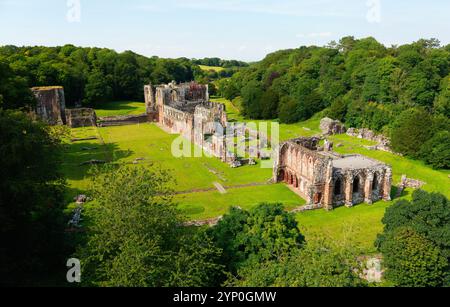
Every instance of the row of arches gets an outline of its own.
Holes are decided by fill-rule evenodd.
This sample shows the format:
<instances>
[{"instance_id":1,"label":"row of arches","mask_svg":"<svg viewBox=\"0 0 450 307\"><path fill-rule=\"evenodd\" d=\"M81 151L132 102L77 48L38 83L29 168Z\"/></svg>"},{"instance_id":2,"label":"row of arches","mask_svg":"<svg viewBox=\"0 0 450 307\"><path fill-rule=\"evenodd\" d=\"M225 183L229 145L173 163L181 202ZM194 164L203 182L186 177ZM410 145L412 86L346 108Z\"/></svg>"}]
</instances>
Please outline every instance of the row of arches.
<instances>
[{"instance_id":1,"label":"row of arches","mask_svg":"<svg viewBox=\"0 0 450 307\"><path fill-rule=\"evenodd\" d=\"M354 175L352 182L349 183L352 184L352 191L354 194L358 193L362 194L364 189L364 184L365 180L369 180L361 177L361 175L356 175L355 177ZM339 177L335 180L334 187L334 193L333 191L334 196L340 196L344 194L344 186L346 182L344 181L343 177ZM371 190L374 191L378 191L380 187L381 183L380 182L381 176L377 173L375 173L372 180L371 186Z\"/></svg>"},{"instance_id":2,"label":"row of arches","mask_svg":"<svg viewBox=\"0 0 450 307\"><path fill-rule=\"evenodd\" d=\"M297 176L294 172L290 172L289 170L280 170L279 175L278 182L283 182L293 187L294 188L299 190L299 192L304 193L306 189L307 181Z\"/></svg>"},{"instance_id":3,"label":"row of arches","mask_svg":"<svg viewBox=\"0 0 450 307\"><path fill-rule=\"evenodd\" d=\"M283 161L283 166L298 170L300 175L307 178L312 179L314 172L314 167L317 161L316 157L312 154L306 151L301 150L296 147L290 146L287 144L281 149L281 157L280 161Z\"/></svg>"}]
</instances>

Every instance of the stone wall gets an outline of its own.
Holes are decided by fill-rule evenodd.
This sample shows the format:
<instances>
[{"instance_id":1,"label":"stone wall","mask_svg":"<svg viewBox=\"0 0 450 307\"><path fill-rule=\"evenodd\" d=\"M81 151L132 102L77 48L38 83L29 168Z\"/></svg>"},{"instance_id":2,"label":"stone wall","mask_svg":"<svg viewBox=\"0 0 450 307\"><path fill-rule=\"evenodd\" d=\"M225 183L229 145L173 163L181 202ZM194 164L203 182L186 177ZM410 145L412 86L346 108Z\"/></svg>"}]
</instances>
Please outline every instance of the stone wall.
<instances>
[{"instance_id":1,"label":"stone wall","mask_svg":"<svg viewBox=\"0 0 450 307\"><path fill-rule=\"evenodd\" d=\"M84 127L95 126L97 125L97 117L94 109L88 108L82 108L78 109L67 109L66 112L66 121L68 126L72 128Z\"/></svg>"},{"instance_id":2,"label":"stone wall","mask_svg":"<svg viewBox=\"0 0 450 307\"><path fill-rule=\"evenodd\" d=\"M147 114L142 114L140 115L116 116L106 117L102 117L98 119L98 124L100 127L119 126L132 125L136 124L145 123L149 121Z\"/></svg>"},{"instance_id":3,"label":"stone wall","mask_svg":"<svg viewBox=\"0 0 450 307\"><path fill-rule=\"evenodd\" d=\"M31 89L37 101L36 110L36 114L39 119L46 122L51 125L65 125L66 121L65 108L66 108L64 91L63 87L57 86L51 86L47 87L35 87Z\"/></svg>"},{"instance_id":4,"label":"stone wall","mask_svg":"<svg viewBox=\"0 0 450 307\"><path fill-rule=\"evenodd\" d=\"M364 128L360 129L351 128L347 130L347 135L374 142L378 143L377 144L376 146L369 146L368 150L369 149L378 150L389 152L393 152L392 151L390 147L390 142L389 138L385 137L384 135L378 134L368 129Z\"/></svg>"}]
</instances>

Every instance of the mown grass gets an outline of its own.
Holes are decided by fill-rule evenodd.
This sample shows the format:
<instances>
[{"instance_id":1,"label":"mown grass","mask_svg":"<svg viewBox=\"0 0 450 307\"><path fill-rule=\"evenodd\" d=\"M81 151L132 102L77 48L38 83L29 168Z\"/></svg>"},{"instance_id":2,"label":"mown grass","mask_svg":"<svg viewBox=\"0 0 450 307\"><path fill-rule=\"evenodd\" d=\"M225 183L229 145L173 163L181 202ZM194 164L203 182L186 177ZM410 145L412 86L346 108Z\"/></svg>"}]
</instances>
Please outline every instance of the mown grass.
<instances>
[{"instance_id":1,"label":"mown grass","mask_svg":"<svg viewBox=\"0 0 450 307\"><path fill-rule=\"evenodd\" d=\"M233 169L218 159L205 157L197 158L177 158L172 155L171 147L174 140L180 136L168 134L152 123L131 126L100 128L81 128L72 130L72 138L98 136L96 140L78 142L66 144L65 161L63 168L69 183L68 202L76 195L86 191L90 179L89 174L90 166L80 166L81 163L93 159L105 160L110 162L130 164L138 158L144 158L137 167L144 167L154 165L170 170L176 182L175 191L188 193L175 196L180 208L189 219L203 219L216 217L227 212L231 205L249 209L261 202L281 202L289 209L303 205L305 202L284 185L264 185L272 177L272 169L263 169L258 165ZM320 233L326 234L334 240L342 240L352 232L356 244L369 253L374 251L373 243L377 235L383 228L381 221L386 209L394 203L395 202L378 202L372 205L363 204L350 208L342 207L330 212L322 210L312 211L296 214L300 229L309 239ZM341 154L359 153L389 164L393 167L394 184L398 183L402 175L421 180L427 183L423 188L428 191L438 191L450 198L449 181L450 171L434 170L420 162L385 152L369 150L363 147L374 143L344 135L330 137L335 145L341 143L342 147L334 147ZM309 136L319 134L320 117L316 117L308 121L290 125L280 125L280 138L284 140L300 136ZM192 190L214 189L215 181L226 187L239 185L260 184L238 189L227 189L227 194L221 194L215 190L192 194ZM239 110L228 101L220 99L214 100L226 103L230 118L237 121L250 122L239 115ZM413 190L407 190L402 197L407 198L411 196ZM98 147L92 151L81 150L86 147ZM129 111L114 110L121 113Z\"/></svg>"},{"instance_id":2,"label":"mown grass","mask_svg":"<svg viewBox=\"0 0 450 307\"><path fill-rule=\"evenodd\" d=\"M250 209L262 202L275 203L282 203L288 209L292 209L304 205L305 201L299 197L283 184L249 187L237 189L229 189L226 194L221 194L217 191L179 195L175 198L184 214L191 219L204 219L217 217L226 214L231 206L240 207L244 209Z\"/></svg>"},{"instance_id":3,"label":"mown grass","mask_svg":"<svg viewBox=\"0 0 450 307\"><path fill-rule=\"evenodd\" d=\"M127 101L117 101L115 102L109 102L103 103L95 108L98 117L120 116L127 115L135 115L144 114L146 111L145 103L141 102Z\"/></svg>"}]
</instances>

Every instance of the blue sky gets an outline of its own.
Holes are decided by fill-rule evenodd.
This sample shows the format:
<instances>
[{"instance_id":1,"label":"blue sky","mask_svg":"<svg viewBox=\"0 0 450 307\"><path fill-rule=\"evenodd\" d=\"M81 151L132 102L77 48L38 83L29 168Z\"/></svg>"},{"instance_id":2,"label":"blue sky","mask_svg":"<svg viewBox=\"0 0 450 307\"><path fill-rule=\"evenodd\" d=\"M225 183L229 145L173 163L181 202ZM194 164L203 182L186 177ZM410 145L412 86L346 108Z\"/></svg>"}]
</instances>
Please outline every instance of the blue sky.
<instances>
[{"instance_id":1,"label":"blue sky","mask_svg":"<svg viewBox=\"0 0 450 307\"><path fill-rule=\"evenodd\" d=\"M249 61L260 60L268 53L279 49L294 48L303 45L323 45L347 35L359 37L373 36L386 45L408 43L421 38L437 38L444 44L450 43L450 1L445 0L259 0L73 0L0 0L0 44L56 46L69 43L81 46L92 46L112 48L118 51L131 50L147 56L200 58L217 56L223 58ZM79 1L81 7L80 14L75 10Z\"/></svg>"}]
</instances>

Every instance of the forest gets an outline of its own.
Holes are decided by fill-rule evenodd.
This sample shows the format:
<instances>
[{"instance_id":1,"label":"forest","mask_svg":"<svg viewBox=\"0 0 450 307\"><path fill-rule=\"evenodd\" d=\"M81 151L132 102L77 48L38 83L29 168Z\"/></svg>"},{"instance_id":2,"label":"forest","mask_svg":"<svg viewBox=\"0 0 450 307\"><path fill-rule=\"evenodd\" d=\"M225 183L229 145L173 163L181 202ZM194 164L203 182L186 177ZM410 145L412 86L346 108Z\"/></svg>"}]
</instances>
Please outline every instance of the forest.
<instances>
[{"instance_id":1,"label":"forest","mask_svg":"<svg viewBox=\"0 0 450 307\"><path fill-rule=\"evenodd\" d=\"M218 82L219 93L224 97L234 101L246 118L257 119L278 119L283 123L293 123L309 119L319 112L334 119L342 120L349 127L368 128L391 137L393 149L412 158L421 159L437 168L450 168L450 144L450 45L442 46L437 39L421 40L408 45L386 47L373 38L356 39L352 37L344 37L338 42L332 42L324 47L301 47L297 49L279 51L268 55L264 60L241 70L228 79L223 79Z\"/></svg>"},{"instance_id":2,"label":"forest","mask_svg":"<svg viewBox=\"0 0 450 307\"><path fill-rule=\"evenodd\" d=\"M114 50L102 48L83 48L70 45L59 47L22 47L8 46L0 47L0 96L3 96L3 107L9 109L24 107L32 103L31 93L27 89L34 86L60 85L64 87L68 106L83 105L94 106L108 101L125 100L136 100L143 101L143 85L151 82L155 84L167 83L172 81L185 82L200 78L207 74L200 67L187 58L173 59L164 59L156 57L148 58L129 51L118 53Z\"/></svg>"}]
</instances>

